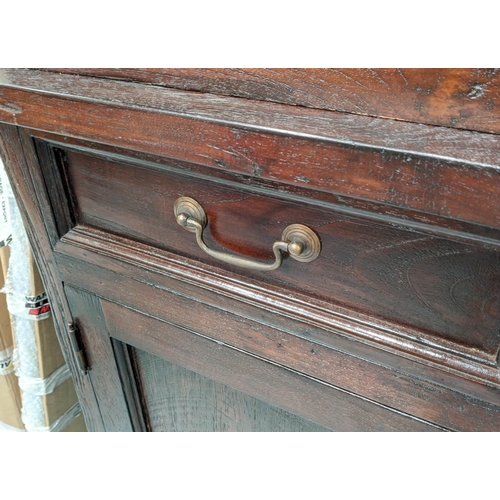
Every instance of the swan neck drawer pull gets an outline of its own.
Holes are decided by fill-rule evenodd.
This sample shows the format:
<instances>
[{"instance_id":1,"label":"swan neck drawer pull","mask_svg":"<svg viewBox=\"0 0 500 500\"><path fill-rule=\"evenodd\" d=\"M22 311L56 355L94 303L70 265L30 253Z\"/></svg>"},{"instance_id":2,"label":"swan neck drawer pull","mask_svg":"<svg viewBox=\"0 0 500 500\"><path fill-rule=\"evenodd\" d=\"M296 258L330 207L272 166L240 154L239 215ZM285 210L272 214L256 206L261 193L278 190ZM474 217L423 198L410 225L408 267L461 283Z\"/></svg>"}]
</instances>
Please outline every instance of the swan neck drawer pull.
<instances>
[{"instance_id":1,"label":"swan neck drawer pull","mask_svg":"<svg viewBox=\"0 0 500 500\"><path fill-rule=\"evenodd\" d=\"M284 229L281 241L276 241L273 245L273 250L275 257L275 261L267 264L258 262L252 259L215 250L208 248L203 239L203 232L208 222L206 214L200 204L190 197L182 197L177 199L174 205L174 211L177 223L189 231L195 233L197 243L204 252L213 257L226 263L249 269L263 271L271 271L279 268L283 260L283 253L288 253L293 259L303 262L311 262L317 258L321 250L321 244L319 238L309 227L299 224L293 224Z\"/></svg>"}]
</instances>

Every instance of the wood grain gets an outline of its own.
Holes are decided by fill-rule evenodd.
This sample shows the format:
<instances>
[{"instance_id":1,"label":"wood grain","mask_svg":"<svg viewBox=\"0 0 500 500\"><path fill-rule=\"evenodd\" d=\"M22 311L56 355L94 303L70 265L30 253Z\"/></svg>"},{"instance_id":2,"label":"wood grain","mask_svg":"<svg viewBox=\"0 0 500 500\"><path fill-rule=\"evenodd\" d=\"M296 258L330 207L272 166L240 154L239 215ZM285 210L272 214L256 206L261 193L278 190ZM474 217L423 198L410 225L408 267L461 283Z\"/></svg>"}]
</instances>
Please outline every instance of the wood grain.
<instances>
[{"instance_id":1,"label":"wood grain","mask_svg":"<svg viewBox=\"0 0 500 500\"><path fill-rule=\"evenodd\" d=\"M433 343L444 342L448 347L466 351L496 363L500 347L500 255L495 251L384 225L254 193L244 185L241 189L158 167L149 169L67 150L67 176L79 211L75 215L79 224L92 226L188 257L231 270L241 275L279 286L284 294L290 291L304 292L361 312L420 330L422 337ZM178 226L173 215L173 205L178 196L191 196L201 204L207 213L209 224L205 231L208 247L265 262L273 260L271 248L287 225L297 223L307 225L316 231L322 242L322 253L316 262L306 264L287 259L279 270L272 273L250 272L216 261L199 249L192 234Z\"/></svg>"},{"instance_id":2,"label":"wood grain","mask_svg":"<svg viewBox=\"0 0 500 500\"><path fill-rule=\"evenodd\" d=\"M66 69L62 68L50 70L60 72L126 80L168 87L269 101L414 122L495 133L500 132L498 117L500 113L500 73L498 69L407 68L397 69L356 68L338 69L315 68L303 69L240 69L152 68L148 69L122 68L80 68Z\"/></svg>"},{"instance_id":3,"label":"wood grain","mask_svg":"<svg viewBox=\"0 0 500 500\"><path fill-rule=\"evenodd\" d=\"M40 162L41 173L48 199L52 202L50 208L54 215L54 220L57 227L57 233L60 237L69 231L75 224L73 217L74 211L66 192L65 187L67 183L63 182L64 170L57 167L63 164L64 158L56 158L56 155L60 155L59 151L48 144L38 140L35 144L36 152Z\"/></svg>"},{"instance_id":4,"label":"wood grain","mask_svg":"<svg viewBox=\"0 0 500 500\"><path fill-rule=\"evenodd\" d=\"M51 246L58 238L53 214L49 208L50 202L41 182L37 156L31 141L24 133L11 126L0 124L0 152L24 223L34 256L38 266L45 290L50 298L56 332L64 358L71 370L76 390L82 409L87 427L89 431L100 431L105 428L93 388L89 377L81 373L75 360L67 330L67 326L72 319L58 271L54 263Z\"/></svg>"},{"instance_id":5,"label":"wood grain","mask_svg":"<svg viewBox=\"0 0 500 500\"><path fill-rule=\"evenodd\" d=\"M163 381L170 376L190 382L182 385L246 409L236 417L250 427L270 420L250 418L256 403L249 396L327 428L343 430L421 430L496 431L500 428L500 374L499 367L500 279L500 148L497 118L498 75L494 72L468 70L420 72L363 71L177 70L167 73L140 70L125 83L103 73L104 78L31 70L0 70L0 114L1 146L50 295L65 356L71 367L90 430L148 430L168 412L158 383L145 387L148 380ZM206 238L210 247L263 260L269 259L271 246L286 225L300 222L314 228L323 242L321 258L308 265L286 259L281 270L269 275L244 271L210 260L173 218L173 200L182 195L195 197L206 208L209 220ZM84 376L77 371L64 327L71 320L79 321L91 370ZM145 363L156 368L142 371L135 347L147 352ZM155 411L143 412L149 394L160 401ZM217 423L221 429L235 421L230 418Z\"/></svg>"},{"instance_id":6,"label":"wood grain","mask_svg":"<svg viewBox=\"0 0 500 500\"><path fill-rule=\"evenodd\" d=\"M112 338L110 338L118 372L121 380L122 388L129 412L131 423L135 432L151 432L152 428L148 413L145 409L145 400L143 394L140 390L141 385L141 381L138 374L137 359L134 349Z\"/></svg>"},{"instance_id":7,"label":"wood grain","mask_svg":"<svg viewBox=\"0 0 500 500\"><path fill-rule=\"evenodd\" d=\"M344 196L362 199L500 228L500 207L494 201L500 194L500 144L494 135L444 129L422 125L299 108L232 98L190 93L154 87L43 72L4 71L0 75L1 101L9 105L0 110L0 120L51 132L161 155L254 176L331 192ZM75 122L75 116L86 116L82 127ZM12 102L18 107L10 112Z\"/></svg>"},{"instance_id":8,"label":"wood grain","mask_svg":"<svg viewBox=\"0 0 500 500\"><path fill-rule=\"evenodd\" d=\"M103 307L111 335L121 341L156 355L216 381L230 386L235 389L333 430L352 431L356 430L373 431L437 431L443 429L360 398L346 392L267 362L261 359L249 356L196 334L173 326L109 302L103 301Z\"/></svg>"},{"instance_id":9,"label":"wood grain","mask_svg":"<svg viewBox=\"0 0 500 500\"><path fill-rule=\"evenodd\" d=\"M104 273L114 284L121 281L115 274L150 284L154 288L166 289L197 300L276 327L281 330L390 366L396 366L409 372L496 404L499 398L495 388L500 388L500 373L497 365L426 342L421 342L414 330L401 326L395 330L387 322L314 298L292 293L284 296L279 287L271 285L262 286L259 281L251 278L240 279L234 273L187 259L179 259L176 255L136 243L132 248L129 240L89 228L72 230L57 246L54 256L67 281L82 280L86 289L99 290L98 294L103 296L104 282L100 281L92 285L90 275ZM88 262L87 272L82 262ZM125 296L132 296L130 290Z\"/></svg>"},{"instance_id":10,"label":"wood grain","mask_svg":"<svg viewBox=\"0 0 500 500\"><path fill-rule=\"evenodd\" d=\"M36 144L42 142L55 149L58 155L58 164L62 173L66 171L64 150L71 149L93 155L103 156L116 162L133 163L147 167L157 167L159 163L199 177L223 182L228 185L242 185L250 186L257 192L309 204L333 209L339 212L406 228L461 241L479 242L482 246L496 249L500 248L500 230L495 228L399 207L391 206L363 199L350 198L330 192L307 188L307 183L297 184L287 184L277 180L232 172L226 169L216 169L196 163L182 161L109 145L28 129ZM43 162L45 158L41 157L39 161Z\"/></svg>"},{"instance_id":11,"label":"wood grain","mask_svg":"<svg viewBox=\"0 0 500 500\"><path fill-rule=\"evenodd\" d=\"M265 403L223 384L214 381L141 350L137 348L138 369L148 410L152 420L152 431L157 432L319 432L326 432L330 430L299 417L272 405Z\"/></svg>"},{"instance_id":12,"label":"wood grain","mask_svg":"<svg viewBox=\"0 0 500 500\"><path fill-rule=\"evenodd\" d=\"M111 341L108 334L103 311L99 298L69 286L65 286L65 292L73 317L82 337L86 357L90 367L89 373L103 419L104 430L108 432L129 432L133 430L133 426L130 417L112 347Z\"/></svg>"},{"instance_id":13,"label":"wood grain","mask_svg":"<svg viewBox=\"0 0 500 500\"><path fill-rule=\"evenodd\" d=\"M278 301L276 296L264 293L260 307L254 302L259 290L245 280L248 290L232 295L238 285L226 276L213 276L208 280L207 268L201 271L198 285L194 285L188 262L180 261L178 279L173 274L175 263L166 266L166 259L160 259L164 265L156 269L144 258L132 266L130 251L125 258L127 264L119 265L116 251L111 258L104 258L104 246L95 255L89 246L84 246L79 254L85 261L57 254L57 260L66 282L75 283L93 293L190 331L196 331L217 341L314 377L386 405L455 430L497 430L500 424L500 403L499 380L494 387L484 378L472 383L464 378L466 374L457 370L448 373L444 363L451 360L436 351L430 356L441 361L433 365L421 357L405 358L403 352L384 351L380 333L364 324L365 334L376 341L365 345L355 338L354 322L328 316L320 326L316 320L317 312L305 303L298 304L285 300L281 311L271 306ZM473 364L469 360L461 365L470 369ZM219 287L213 291L214 280L218 281ZM426 346L425 353L432 351Z\"/></svg>"}]
</instances>

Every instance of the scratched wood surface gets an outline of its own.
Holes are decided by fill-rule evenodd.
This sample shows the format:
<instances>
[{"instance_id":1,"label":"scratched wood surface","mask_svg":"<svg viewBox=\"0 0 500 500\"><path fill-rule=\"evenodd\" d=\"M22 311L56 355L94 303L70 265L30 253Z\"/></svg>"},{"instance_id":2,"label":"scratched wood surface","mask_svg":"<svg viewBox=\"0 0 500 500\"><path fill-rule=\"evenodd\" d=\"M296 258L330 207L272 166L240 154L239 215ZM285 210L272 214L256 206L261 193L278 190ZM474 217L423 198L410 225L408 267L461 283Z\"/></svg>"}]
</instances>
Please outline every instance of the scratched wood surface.
<instances>
[{"instance_id":1,"label":"scratched wood surface","mask_svg":"<svg viewBox=\"0 0 500 500\"><path fill-rule=\"evenodd\" d=\"M441 431L446 429L361 398L349 392L300 374L231 348L196 333L139 313L108 301L102 302L110 335L122 342L155 355L237 390L332 430L349 431Z\"/></svg>"},{"instance_id":2,"label":"scratched wood surface","mask_svg":"<svg viewBox=\"0 0 500 500\"><path fill-rule=\"evenodd\" d=\"M373 319L365 318L364 330L371 342L365 343L354 337L352 318L326 317L318 324L318 312L308 308L310 301L294 303L283 297L284 307L280 311L269 307L278 300L266 289L261 304L251 303L256 294L252 281L242 283L249 287L245 292L229 293L236 286L229 272L210 277L206 268L190 269L187 262L175 259L170 262L158 249L137 259L135 247L114 248L106 255L106 247L91 248L97 237L89 234L86 239L67 245L54 255L63 279L67 284L75 284L113 303L114 317L105 316L110 333L118 327L116 321L129 332L122 340L161 357L159 347L168 331L182 328L181 338L193 333L238 350L325 382L372 401L452 430L463 431L495 431L500 427L500 380L493 381L479 375L479 369L471 379L463 368L474 369L474 363L463 358L461 370L433 361L452 357L425 345L424 351L404 358L402 350L407 339L399 339L398 349L384 350L380 330L376 331ZM139 330L137 322L122 320L122 307L131 308L142 315L163 320L156 326ZM186 347L183 356L184 362L193 364L196 355ZM182 362L175 355L170 361L177 364ZM231 373L227 383L231 385L235 373ZM204 355L200 354L199 362L203 364ZM219 288L213 289L215 281Z\"/></svg>"},{"instance_id":3,"label":"scratched wood surface","mask_svg":"<svg viewBox=\"0 0 500 500\"><path fill-rule=\"evenodd\" d=\"M104 430L108 432L130 432L133 428L114 357L111 341L107 332L104 315L100 301L95 295L85 293L80 290L66 286L65 292L74 320L81 333L87 361L91 368L89 375L98 401L104 424Z\"/></svg>"},{"instance_id":4,"label":"scratched wood surface","mask_svg":"<svg viewBox=\"0 0 500 500\"><path fill-rule=\"evenodd\" d=\"M81 405L88 431L104 431L104 422L90 378L82 374L78 368L67 331L68 322L71 321L71 315L60 277L53 260L51 243L56 239L54 216L50 208L50 202L43 187L44 183L39 168L39 161L32 142L28 140L23 131L8 125L0 124L0 152L25 226L44 286L50 299L56 331L64 358L71 370L74 383Z\"/></svg>"},{"instance_id":5,"label":"scratched wood surface","mask_svg":"<svg viewBox=\"0 0 500 500\"><path fill-rule=\"evenodd\" d=\"M286 185L301 186L336 194L341 198L363 200L438 216L500 229L500 207L494 200L500 196L500 144L494 135L306 108L148 86L130 83L28 70L0 70L0 120L59 134L161 155L253 177L280 181ZM84 123L77 123L76 116L86 117Z\"/></svg>"},{"instance_id":6,"label":"scratched wood surface","mask_svg":"<svg viewBox=\"0 0 500 500\"><path fill-rule=\"evenodd\" d=\"M255 194L251 189L238 188L158 168L146 168L67 150L66 155L66 172L77 208L76 218L79 224L92 226L217 266L282 288L284 294L290 291L307 293L362 312L422 330L422 336L431 341L456 343L455 347L483 357L493 362L497 359L500 343L500 255L496 251L348 216L310 206ZM288 258L279 270L269 273L247 271L216 261L198 248L194 236L178 225L173 214L174 201L181 196L191 196L205 208L209 222L205 239L209 247L264 262L273 261L272 244L279 239L284 228L290 224L305 224L316 231L322 241L322 254L313 263L301 263Z\"/></svg>"},{"instance_id":7,"label":"scratched wood surface","mask_svg":"<svg viewBox=\"0 0 500 500\"><path fill-rule=\"evenodd\" d=\"M80 68L76 69L55 69L54 71L137 81L161 86L284 103L429 124L495 133L500 133L500 71L496 69L409 68L395 69L362 68L332 69L323 68L309 69L197 69L193 68L185 69Z\"/></svg>"},{"instance_id":8,"label":"scratched wood surface","mask_svg":"<svg viewBox=\"0 0 500 500\"><path fill-rule=\"evenodd\" d=\"M225 384L220 383L181 367L141 350L137 348L136 353L138 369L146 405L151 421L152 431L157 432L313 432L328 432L328 429L238 391Z\"/></svg>"},{"instance_id":9,"label":"scratched wood surface","mask_svg":"<svg viewBox=\"0 0 500 500\"><path fill-rule=\"evenodd\" d=\"M160 422L165 412L162 371L178 381L184 395L190 388L255 409L255 403L234 394L233 390L332 430L480 431L500 430L498 350L500 342L500 235L500 153L498 111L498 74L491 70L181 70L87 71L87 76L44 70L0 70L0 122L1 144L48 291L54 294L53 306L65 355L74 373L89 429L145 429L153 420L141 412L148 394L158 396L158 407L149 416ZM172 205L180 195L193 196L205 207L209 220L206 239L209 246L265 261L285 225L301 222L314 228L322 240L323 253L315 263L303 264L288 259L273 276L242 271L211 260L195 246L194 237L174 222ZM85 375L78 374L64 328L69 318L80 322L92 370ZM154 382L145 390L141 374L137 356L129 358L127 344L145 352L143 376Z\"/></svg>"}]
</instances>

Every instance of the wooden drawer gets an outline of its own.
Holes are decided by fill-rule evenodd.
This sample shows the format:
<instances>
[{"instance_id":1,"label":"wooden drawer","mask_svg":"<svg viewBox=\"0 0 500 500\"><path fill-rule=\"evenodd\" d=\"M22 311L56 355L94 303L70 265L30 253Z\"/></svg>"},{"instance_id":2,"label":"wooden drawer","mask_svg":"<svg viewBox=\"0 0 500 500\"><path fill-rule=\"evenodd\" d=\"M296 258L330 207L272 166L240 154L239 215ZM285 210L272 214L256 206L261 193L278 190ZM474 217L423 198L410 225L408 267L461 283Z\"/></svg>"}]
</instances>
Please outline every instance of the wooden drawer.
<instances>
[{"instance_id":1,"label":"wooden drawer","mask_svg":"<svg viewBox=\"0 0 500 500\"><path fill-rule=\"evenodd\" d=\"M320 206L303 197L292 202L279 196L279 191L259 189L236 178L230 180L196 174L169 166L168 162L147 165L128 160L105 157L96 152L79 152L68 148L61 152L70 191L76 207L75 218L78 225L95 227L191 259L222 268L252 279L261 286L265 283L283 295L306 296L351 309L408 328L402 332L415 340L433 342L449 350L495 362L500 344L500 316L498 299L500 291L500 259L497 252L477 246L382 223L366 218L349 216L336 210L334 206ZM315 261L304 263L286 257L281 268L273 271L250 271L219 261L204 253L196 243L195 236L178 225L174 216L174 203L181 196L192 197L202 205L208 217L208 225L203 234L209 248L267 263L274 261L272 247L289 224L303 224L314 230L321 240L321 253Z\"/></svg>"},{"instance_id":2,"label":"wooden drawer","mask_svg":"<svg viewBox=\"0 0 500 500\"><path fill-rule=\"evenodd\" d=\"M60 236L71 239L70 228L99 231L124 238L131 247L138 244L167 253L172 259L218 273L226 272L227 288L233 282L244 283L247 288L234 293L247 296L249 287L260 292L261 308L281 297L284 307L301 319L317 316L323 325L338 324L350 336L407 355L423 357L429 362L498 384L496 364L500 341L499 325L500 259L497 251L466 241L458 241L423 231L374 219L369 212L347 213L337 204L316 199L312 190L302 189L292 198L280 190L280 184L268 185L254 182L253 178L205 169L195 165L161 158L138 159L116 151L97 150L83 144L65 145L38 139L37 147L47 175L60 176L54 184L63 186L54 193L53 206L61 202L60 191L66 192L67 227L61 228ZM285 257L281 268L271 271L253 271L216 260L198 247L195 236L177 224L174 213L174 202L182 196L194 197L203 207L209 220L203 237L209 248L263 263L273 262L272 246L289 224L305 224L318 235L321 243L320 256L312 262L301 262ZM341 318L355 318L355 324L343 325ZM294 327L307 336L311 326Z\"/></svg>"}]
</instances>

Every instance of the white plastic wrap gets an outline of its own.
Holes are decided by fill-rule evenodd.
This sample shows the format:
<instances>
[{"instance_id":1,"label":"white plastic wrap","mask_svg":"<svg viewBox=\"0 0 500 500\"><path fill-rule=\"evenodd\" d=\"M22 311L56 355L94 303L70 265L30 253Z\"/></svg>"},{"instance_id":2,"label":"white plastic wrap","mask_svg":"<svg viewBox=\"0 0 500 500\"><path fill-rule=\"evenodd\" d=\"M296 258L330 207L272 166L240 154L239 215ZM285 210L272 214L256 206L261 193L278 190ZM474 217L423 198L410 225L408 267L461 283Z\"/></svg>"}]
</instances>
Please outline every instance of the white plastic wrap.
<instances>
[{"instance_id":1,"label":"white plastic wrap","mask_svg":"<svg viewBox=\"0 0 500 500\"><path fill-rule=\"evenodd\" d=\"M35 321L46 318L50 313L50 307L46 295L30 296L31 284L29 244L23 223L2 164L0 163L0 244L10 244L11 249L8 272L4 288L0 291L6 293L8 307L12 320L12 328L16 341L16 347L12 364L18 377L22 391L22 410L21 417L27 431L43 432L41 431L55 432L60 431L81 413L80 404L76 404L49 427L45 425L45 414L43 402L44 395L51 393L58 385L70 377L70 372L65 364L44 380L40 378L39 358L36 338Z\"/></svg>"},{"instance_id":2,"label":"white plastic wrap","mask_svg":"<svg viewBox=\"0 0 500 500\"><path fill-rule=\"evenodd\" d=\"M50 316L50 305L47 296L45 292L35 296L25 295L19 294L11 284L8 275L7 281L4 287L1 291L8 294L8 307L10 313L31 321L39 321L45 319Z\"/></svg>"},{"instance_id":3,"label":"white plastic wrap","mask_svg":"<svg viewBox=\"0 0 500 500\"><path fill-rule=\"evenodd\" d=\"M23 223L16 204L5 177L2 178L4 190L4 203L6 204L8 221L10 224L13 237L10 244L11 248L7 277L3 291L7 296L7 304L12 320L12 327L16 340L17 360L14 367L27 377L36 378L40 377L37 346L33 322L23 314L19 314L19 298L29 293L31 287L29 257L29 245ZM42 427L46 424L42 397L25 392L22 393L22 420L26 427Z\"/></svg>"},{"instance_id":4,"label":"white plastic wrap","mask_svg":"<svg viewBox=\"0 0 500 500\"><path fill-rule=\"evenodd\" d=\"M30 424L25 424L27 432L57 432L61 431L65 428L77 417L81 414L81 408L79 403L76 403L59 418L49 426L34 426Z\"/></svg>"},{"instance_id":5,"label":"white plastic wrap","mask_svg":"<svg viewBox=\"0 0 500 500\"><path fill-rule=\"evenodd\" d=\"M0 161L0 248L7 245L11 242L12 234L7 199L10 193L10 185L7 180L1 160Z\"/></svg>"},{"instance_id":6,"label":"white plastic wrap","mask_svg":"<svg viewBox=\"0 0 500 500\"><path fill-rule=\"evenodd\" d=\"M28 393L35 396L41 396L49 394L54 391L54 389L71 376L69 368L66 364L62 366L46 378L30 377L25 375L18 366L19 366L17 348L14 352L14 366L16 366L16 374L19 380L19 385L24 393Z\"/></svg>"}]
</instances>

